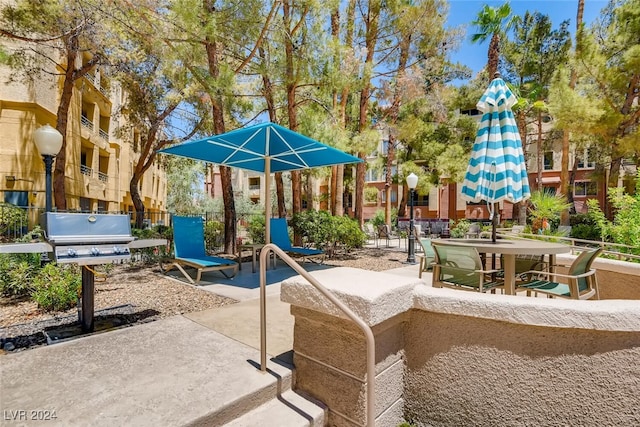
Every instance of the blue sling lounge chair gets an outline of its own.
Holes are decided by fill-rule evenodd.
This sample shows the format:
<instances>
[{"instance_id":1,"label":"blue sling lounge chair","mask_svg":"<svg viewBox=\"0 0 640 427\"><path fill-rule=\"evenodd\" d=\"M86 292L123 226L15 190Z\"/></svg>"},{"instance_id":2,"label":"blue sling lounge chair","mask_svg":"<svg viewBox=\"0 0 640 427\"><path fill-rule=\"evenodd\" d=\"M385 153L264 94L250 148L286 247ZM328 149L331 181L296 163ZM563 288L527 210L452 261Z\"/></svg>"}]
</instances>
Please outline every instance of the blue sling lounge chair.
<instances>
[{"instance_id":1,"label":"blue sling lounge chair","mask_svg":"<svg viewBox=\"0 0 640 427\"><path fill-rule=\"evenodd\" d=\"M203 219L200 217L185 217L173 216L173 229L175 256L169 265L165 272L170 270L175 266L185 277L191 284L199 284L202 272L213 271L219 271L228 278L233 276L237 273L238 265L235 261L220 257L208 256L205 251ZM195 280L186 272L183 266L195 268L197 272ZM227 270L231 270L231 274L227 274Z\"/></svg>"},{"instance_id":2,"label":"blue sling lounge chair","mask_svg":"<svg viewBox=\"0 0 640 427\"><path fill-rule=\"evenodd\" d=\"M270 237L271 243L273 243L293 257L303 257L303 263L306 258L321 256L324 257L325 253L322 250L292 246L288 232L287 223L285 218L272 218L270 224Z\"/></svg>"}]
</instances>

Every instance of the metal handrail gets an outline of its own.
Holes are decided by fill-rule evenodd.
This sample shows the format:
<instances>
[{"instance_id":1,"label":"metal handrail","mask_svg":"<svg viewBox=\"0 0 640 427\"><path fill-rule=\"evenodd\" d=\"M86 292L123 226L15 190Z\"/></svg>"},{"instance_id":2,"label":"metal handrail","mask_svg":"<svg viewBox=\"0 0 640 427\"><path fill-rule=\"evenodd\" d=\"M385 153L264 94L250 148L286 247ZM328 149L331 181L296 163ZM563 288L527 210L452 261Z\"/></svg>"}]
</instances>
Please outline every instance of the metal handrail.
<instances>
[{"instance_id":1,"label":"metal handrail","mask_svg":"<svg viewBox=\"0 0 640 427\"><path fill-rule=\"evenodd\" d=\"M273 252L318 290L355 323L361 328L365 335L367 347L366 364L366 376L367 380L366 393L366 427L374 427L375 423L375 409L374 405L375 389L375 341L373 333L370 327L349 308L305 270L292 258L276 245L272 243L264 245L260 253L260 323L261 341L260 345L261 353L261 371L265 373L267 368L266 341L266 271L268 256Z\"/></svg>"},{"instance_id":2,"label":"metal handrail","mask_svg":"<svg viewBox=\"0 0 640 427\"><path fill-rule=\"evenodd\" d=\"M632 253L620 252L607 249L608 248L614 248L635 249L634 247L629 245L610 242L589 240L557 235L535 234L518 232L520 233L509 233L509 229L499 229L497 235L506 238L524 239L545 240L559 240L567 244L573 248L571 250L583 248L587 245L594 246L600 246L603 250L603 254L614 256L619 260L630 259L640 259L640 256Z\"/></svg>"}]
</instances>

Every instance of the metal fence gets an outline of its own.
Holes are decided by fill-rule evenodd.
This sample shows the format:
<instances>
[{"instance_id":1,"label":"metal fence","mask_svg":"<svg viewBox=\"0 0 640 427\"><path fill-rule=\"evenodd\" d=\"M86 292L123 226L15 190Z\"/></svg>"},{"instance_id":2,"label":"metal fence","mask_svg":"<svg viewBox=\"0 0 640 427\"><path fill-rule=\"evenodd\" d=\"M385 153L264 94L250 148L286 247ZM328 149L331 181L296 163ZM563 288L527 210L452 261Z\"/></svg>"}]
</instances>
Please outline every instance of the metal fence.
<instances>
[{"instance_id":1,"label":"metal fence","mask_svg":"<svg viewBox=\"0 0 640 427\"><path fill-rule=\"evenodd\" d=\"M25 207L19 207L11 205L0 204L0 241L9 242L14 241L23 237L29 233L35 228L41 224L41 215L45 212L45 208ZM144 211L143 228L152 227L158 225L169 225L171 216L168 212L150 211ZM125 214L129 215L132 225L135 225L136 212L130 212L98 211L94 212L80 211L68 211L71 212L94 213L105 214Z\"/></svg>"}]
</instances>

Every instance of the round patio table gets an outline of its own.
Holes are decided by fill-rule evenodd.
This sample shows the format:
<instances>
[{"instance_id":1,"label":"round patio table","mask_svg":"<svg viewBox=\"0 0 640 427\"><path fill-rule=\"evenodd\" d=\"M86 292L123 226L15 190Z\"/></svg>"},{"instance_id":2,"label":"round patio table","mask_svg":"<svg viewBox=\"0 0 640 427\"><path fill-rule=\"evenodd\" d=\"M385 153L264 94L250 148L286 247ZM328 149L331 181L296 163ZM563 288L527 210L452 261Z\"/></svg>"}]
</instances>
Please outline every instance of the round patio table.
<instances>
[{"instance_id":1,"label":"round patio table","mask_svg":"<svg viewBox=\"0 0 640 427\"><path fill-rule=\"evenodd\" d=\"M549 265L552 270L555 265L555 255L561 253L566 253L571 251L571 246L562 244L535 240L516 240L498 239L495 243L488 239L438 239L438 244L446 246L456 246L475 247L479 253L490 254L503 254L504 282L505 293L509 295L515 295L515 283L516 279L515 268L516 255L549 255Z\"/></svg>"}]
</instances>

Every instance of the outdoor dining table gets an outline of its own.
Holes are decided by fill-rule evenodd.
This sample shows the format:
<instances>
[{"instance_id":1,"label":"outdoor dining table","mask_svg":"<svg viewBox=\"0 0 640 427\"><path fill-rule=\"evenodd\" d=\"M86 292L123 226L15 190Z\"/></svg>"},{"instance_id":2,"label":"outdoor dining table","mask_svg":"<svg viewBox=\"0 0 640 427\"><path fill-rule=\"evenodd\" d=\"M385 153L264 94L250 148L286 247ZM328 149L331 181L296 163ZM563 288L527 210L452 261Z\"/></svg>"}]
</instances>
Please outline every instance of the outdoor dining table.
<instances>
[{"instance_id":1,"label":"outdoor dining table","mask_svg":"<svg viewBox=\"0 0 640 427\"><path fill-rule=\"evenodd\" d=\"M438 239L440 245L475 247L479 253L486 254L503 254L504 284L505 293L509 295L515 295L515 287L516 275L515 268L517 255L548 255L549 259L549 266L552 272L555 265L555 254L566 253L571 251L571 246L557 243L535 240L518 240L498 239L495 243L490 239Z\"/></svg>"}]
</instances>

